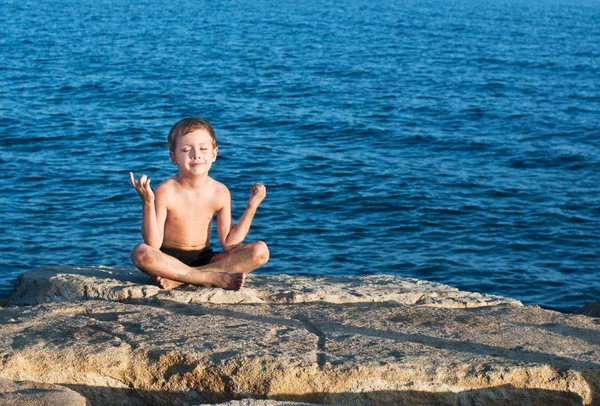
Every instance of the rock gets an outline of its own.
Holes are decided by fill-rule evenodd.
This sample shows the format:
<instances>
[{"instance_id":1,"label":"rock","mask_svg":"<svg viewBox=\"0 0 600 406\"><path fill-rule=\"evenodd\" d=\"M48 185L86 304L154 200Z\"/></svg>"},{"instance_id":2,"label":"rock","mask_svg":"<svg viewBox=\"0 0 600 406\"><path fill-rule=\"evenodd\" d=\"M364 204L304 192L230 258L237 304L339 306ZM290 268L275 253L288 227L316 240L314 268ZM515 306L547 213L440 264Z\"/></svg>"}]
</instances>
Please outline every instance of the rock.
<instances>
[{"instance_id":1,"label":"rock","mask_svg":"<svg viewBox=\"0 0 600 406\"><path fill-rule=\"evenodd\" d=\"M0 404L14 406L84 406L88 404L85 398L76 392L66 387L56 385L33 382L16 382L4 379L0 379Z\"/></svg>"},{"instance_id":2,"label":"rock","mask_svg":"<svg viewBox=\"0 0 600 406\"><path fill-rule=\"evenodd\" d=\"M215 406L316 406L316 404L311 404L294 402L278 401L270 400L248 399L240 400L225 402L226 403L212 404Z\"/></svg>"},{"instance_id":3,"label":"rock","mask_svg":"<svg viewBox=\"0 0 600 406\"><path fill-rule=\"evenodd\" d=\"M577 314L581 314L592 317L600 317L600 301L596 301L596 302L587 303L580 309L575 312Z\"/></svg>"},{"instance_id":4,"label":"rock","mask_svg":"<svg viewBox=\"0 0 600 406\"><path fill-rule=\"evenodd\" d=\"M530 306L500 305L470 308L442 308L395 302L331 303L263 303L245 304L183 303L157 294L135 304L101 300L91 300L41 304L34 307L4 307L0 312L0 378L62 384L78 392L95 405L187 405L212 404L249 398L302 403L357 405L580 405L598 404L600 397L600 325L596 319L578 315L567 315Z\"/></svg>"},{"instance_id":5,"label":"rock","mask_svg":"<svg viewBox=\"0 0 600 406\"><path fill-rule=\"evenodd\" d=\"M116 301L144 300L150 298L161 299L183 303L218 303L222 304L251 303L282 304L324 302L337 304L392 301L397 303L450 308L466 308L507 304L521 306L521 302L509 298L463 291L438 283L386 275L321 277L311 276L249 274L246 286L241 292L227 291L217 288L206 288L190 287L169 291L159 289L148 276L132 268L84 267L44 267L19 275L9 303L16 305L32 305L51 302L93 299L104 299Z\"/></svg>"}]
</instances>

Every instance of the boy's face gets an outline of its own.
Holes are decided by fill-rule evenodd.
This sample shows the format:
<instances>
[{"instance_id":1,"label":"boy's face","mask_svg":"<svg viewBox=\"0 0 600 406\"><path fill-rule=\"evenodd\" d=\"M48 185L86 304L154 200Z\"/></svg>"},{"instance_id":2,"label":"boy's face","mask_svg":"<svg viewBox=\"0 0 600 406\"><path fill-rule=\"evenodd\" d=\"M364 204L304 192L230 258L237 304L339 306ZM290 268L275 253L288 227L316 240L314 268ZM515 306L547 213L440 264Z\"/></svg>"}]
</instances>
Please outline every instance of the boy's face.
<instances>
[{"instance_id":1,"label":"boy's face","mask_svg":"<svg viewBox=\"0 0 600 406\"><path fill-rule=\"evenodd\" d=\"M198 175L207 173L216 159L218 148L214 146L209 132L204 129L199 129L181 136L176 139L175 148L170 154L172 161L179 169L179 173L194 175Z\"/></svg>"}]
</instances>

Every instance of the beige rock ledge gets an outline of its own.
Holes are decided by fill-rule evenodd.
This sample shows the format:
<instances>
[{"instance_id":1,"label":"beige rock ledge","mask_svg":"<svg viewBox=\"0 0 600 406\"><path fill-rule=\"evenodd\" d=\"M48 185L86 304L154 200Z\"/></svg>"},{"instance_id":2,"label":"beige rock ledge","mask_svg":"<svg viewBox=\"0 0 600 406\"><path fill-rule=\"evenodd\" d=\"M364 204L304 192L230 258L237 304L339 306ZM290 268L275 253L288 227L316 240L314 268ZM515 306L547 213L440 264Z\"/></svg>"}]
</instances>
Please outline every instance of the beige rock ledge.
<instances>
[{"instance_id":1,"label":"beige rock ledge","mask_svg":"<svg viewBox=\"0 0 600 406\"><path fill-rule=\"evenodd\" d=\"M4 379L0 379L0 404L8 406L85 406L89 404L84 397L72 390L63 386L32 382L15 382Z\"/></svg>"},{"instance_id":2,"label":"beige rock ledge","mask_svg":"<svg viewBox=\"0 0 600 406\"><path fill-rule=\"evenodd\" d=\"M220 304L251 303L282 304L317 302L340 303L381 302L391 301L406 304L451 308L466 308L507 304L521 306L521 302L509 298L463 291L438 283L386 275L326 277L282 275L249 274L245 288L240 292L227 291L216 288L204 288L190 287L169 291L162 290L153 284L150 278L133 268L83 267L44 267L19 275L11 299L12 305L32 305L50 302L92 299L106 299L116 301L125 301L133 299L163 299L183 303L216 303Z\"/></svg>"},{"instance_id":3,"label":"beige rock ledge","mask_svg":"<svg viewBox=\"0 0 600 406\"><path fill-rule=\"evenodd\" d=\"M13 306L0 309L0 378L63 385L79 393L94 405L187 405L216 404L251 398L268 405L275 401L323 404L360 405L600 405L600 320L580 315L567 315L530 306L501 305L471 308L441 308L386 302L343 304L324 303L246 304L181 303L156 296L137 304L100 300L53 303L22 307Z\"/></svg>"}]
</instances>

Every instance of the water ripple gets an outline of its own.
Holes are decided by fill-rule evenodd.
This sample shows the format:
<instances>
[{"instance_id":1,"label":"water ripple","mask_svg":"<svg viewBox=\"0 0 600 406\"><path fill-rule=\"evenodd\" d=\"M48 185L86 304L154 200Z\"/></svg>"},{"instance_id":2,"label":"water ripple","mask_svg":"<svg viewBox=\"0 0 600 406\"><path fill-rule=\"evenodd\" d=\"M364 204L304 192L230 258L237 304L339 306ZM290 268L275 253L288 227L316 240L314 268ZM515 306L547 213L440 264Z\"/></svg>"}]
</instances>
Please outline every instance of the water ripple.
<instances>
[{"instance_id":1,"label":"water ripple","mask_svg":"<svg viewBox=\"0 0 600 406\"><path fill-rule=\"evenodd\" d=\"M0 18L6 33L0 40L0 132L0 176L2 228L0 295L7 294L18 272L41 265L66 264L129 265L128 252L139 239L139 199L128 183L127 172L149 174L155 185L173 174L165 138L173 122L188 114L208 117L217 130L220 154L212 175L231 187L234 216L241 215L250 185L258 180L268 186L268 197L259 211L248 239L265 239L271 248L271 259L263 271L303 274L354 274L389 273L438 281L464 289L505 295L560 310L572 310L600 297L598 225L600 221L600 88L597 81L600 8L596 1L504 1L482 4L472 0L383 2L246 2L231 0L211 3L87 0L65 7L59 0L40 2L10 0Z\"/></svg>"}]
</instances>

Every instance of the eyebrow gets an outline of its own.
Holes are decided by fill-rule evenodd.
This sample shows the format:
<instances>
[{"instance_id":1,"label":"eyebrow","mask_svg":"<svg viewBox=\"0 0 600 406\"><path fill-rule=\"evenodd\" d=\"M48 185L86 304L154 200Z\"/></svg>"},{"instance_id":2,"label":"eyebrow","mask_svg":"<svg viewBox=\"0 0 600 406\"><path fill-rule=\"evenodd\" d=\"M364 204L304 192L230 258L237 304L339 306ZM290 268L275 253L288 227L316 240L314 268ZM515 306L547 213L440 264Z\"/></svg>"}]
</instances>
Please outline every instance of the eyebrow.
<instances>
[{"instance_id":1,"label":"eyebrow","mask_svg":"<svg viewBox=\"0 0 600 406\"><path fill-rule=\"evenodd\" d=\"M201 142L196 145L202 146L209 145L213 144L210 142ZM194 146L194 144L188 143L184 143L182 146L182 147L187 146Z\"/></svg>"}]
</instances>

